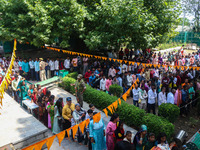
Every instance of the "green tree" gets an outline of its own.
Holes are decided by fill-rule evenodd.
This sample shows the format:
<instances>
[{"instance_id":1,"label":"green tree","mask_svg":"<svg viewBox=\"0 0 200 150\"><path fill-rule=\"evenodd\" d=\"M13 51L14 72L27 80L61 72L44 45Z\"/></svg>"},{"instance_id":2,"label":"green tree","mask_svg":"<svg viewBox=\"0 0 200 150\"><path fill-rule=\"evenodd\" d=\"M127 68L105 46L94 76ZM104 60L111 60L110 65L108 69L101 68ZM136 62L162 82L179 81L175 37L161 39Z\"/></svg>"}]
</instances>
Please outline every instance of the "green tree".
<instances>
[{"instance_id":1,"label":"green tree","mask_svg":"<svg viewBox=\"0 0 200 150\"><path fill-rule=\"evenodd\" d=\"M183 11L191 16L195 17L194 18L194 31L196 32L200 32L200 1L198 0L182 0Z\"/></svg>"},{"instance_id":2,"label":"green tree","mask_svg":"<svg viewBox=\"0 0 200 150\"><path fill-rule=\"evenodd\" d=\"M7 40L9 41L15 38L22 42L28 41L32 44L36 46L40 46L44 44L51 44L54 42L55 38L59 37L63 39L62 46L69 46L68 41L72 32L76 31L78 32L84 29L83 23L86 13L84 7L76 2L76 0L53 0L55 1L48 0L42 1L44 0L0 0L0 19L1 17L0 25L0 38L3 40Z\"/></svg>"}]
</instances>

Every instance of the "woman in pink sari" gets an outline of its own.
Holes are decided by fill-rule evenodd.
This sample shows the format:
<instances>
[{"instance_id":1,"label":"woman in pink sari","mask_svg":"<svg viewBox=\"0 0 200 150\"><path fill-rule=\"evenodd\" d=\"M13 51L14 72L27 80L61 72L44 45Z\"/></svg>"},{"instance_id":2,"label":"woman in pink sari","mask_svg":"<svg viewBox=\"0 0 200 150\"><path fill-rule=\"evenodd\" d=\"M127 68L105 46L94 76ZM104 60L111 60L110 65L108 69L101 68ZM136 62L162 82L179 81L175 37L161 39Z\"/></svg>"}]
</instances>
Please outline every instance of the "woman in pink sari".
<instances>
[{"instance_id":1,"label":"woman in pink sari","mask_svg":"<svg viewBox=\"0 0 200 150\"><path fill-rule=\"evenodd\" d=\"M114 144L115 146L113 134L116 129L116 124L119 120L119 118L118 114L114 113L111 117L110 121L107 126L106 131L106 142L107 150L114 150Z\"/></svg>"}]
</instances>

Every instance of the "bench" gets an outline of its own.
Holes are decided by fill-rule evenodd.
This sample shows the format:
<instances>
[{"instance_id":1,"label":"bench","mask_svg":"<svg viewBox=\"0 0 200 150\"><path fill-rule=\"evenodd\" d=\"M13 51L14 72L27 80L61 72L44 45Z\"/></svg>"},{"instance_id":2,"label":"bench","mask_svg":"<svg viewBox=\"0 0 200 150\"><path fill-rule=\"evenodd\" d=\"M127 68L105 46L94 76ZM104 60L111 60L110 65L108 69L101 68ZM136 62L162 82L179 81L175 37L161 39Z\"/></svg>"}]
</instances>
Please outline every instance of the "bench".
<instances>
[{"instance_id":1,"label":"bench","mask_svg":"<svg viewBox=\"0 0 200 150\"><path fill-rule=\"evenodd\" d=\"M37 86L37 84L42 85L40 86L44 86L57 81L59 80L59 77L57 76L55 76L51 78L37 83L34 85Z\"/></svg>"}]
</instances>

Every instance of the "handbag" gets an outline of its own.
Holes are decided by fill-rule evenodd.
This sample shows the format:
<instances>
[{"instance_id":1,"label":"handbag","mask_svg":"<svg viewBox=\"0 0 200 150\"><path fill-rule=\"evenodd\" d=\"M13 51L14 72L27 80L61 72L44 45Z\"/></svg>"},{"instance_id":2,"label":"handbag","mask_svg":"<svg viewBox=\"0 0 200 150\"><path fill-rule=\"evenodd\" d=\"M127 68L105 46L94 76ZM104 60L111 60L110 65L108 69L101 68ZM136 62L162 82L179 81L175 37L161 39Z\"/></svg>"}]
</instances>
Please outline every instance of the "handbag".
<instances>
[{"instance_id":1,"label":"handbag","mask_svg":"<svg viewBox=\"0 0 200 150\"><path fill-rule=\"evenodd\" d=\"M140 104L142 100L140 98L138 102Z\"/></svg>"}]
</instances>

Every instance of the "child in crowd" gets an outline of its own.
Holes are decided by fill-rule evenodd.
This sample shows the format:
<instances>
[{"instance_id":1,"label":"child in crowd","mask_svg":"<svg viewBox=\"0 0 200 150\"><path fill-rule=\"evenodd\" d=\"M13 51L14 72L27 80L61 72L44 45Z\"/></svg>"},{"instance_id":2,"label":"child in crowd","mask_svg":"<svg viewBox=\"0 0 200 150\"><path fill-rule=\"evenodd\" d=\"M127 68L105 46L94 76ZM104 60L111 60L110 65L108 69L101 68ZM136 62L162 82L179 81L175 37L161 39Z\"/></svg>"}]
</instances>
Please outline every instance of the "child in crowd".
<instances>
[{"instance_id":1,"label":"child in crowd","mask_svg":"<svg viewBox=\"0 0 200 150\"><path fill-rule=\"evenodd\" d=\"M144 150L148 150L152 149L155 145L155 134L154 133L150 133L148 137L148 140L146 144L145 145Z\"/></svg>"},{"instance_id":2,"label":"child in crowd","mask_svg":"<svg viewBox=\"0 0 200 150\"><path fill-rule=\"evenodd\" d=\"M115 142L116 143L123 140L125 136L124 135L124 131L123 124L125 124L121 121L117 122L117 128L114 132L113 135Z\"/></svg>"}]
</instances>

